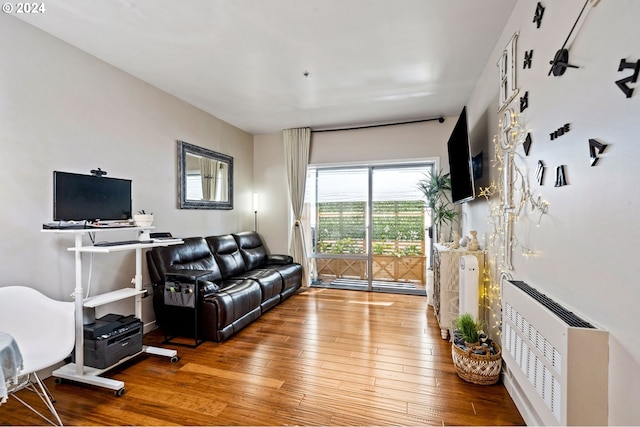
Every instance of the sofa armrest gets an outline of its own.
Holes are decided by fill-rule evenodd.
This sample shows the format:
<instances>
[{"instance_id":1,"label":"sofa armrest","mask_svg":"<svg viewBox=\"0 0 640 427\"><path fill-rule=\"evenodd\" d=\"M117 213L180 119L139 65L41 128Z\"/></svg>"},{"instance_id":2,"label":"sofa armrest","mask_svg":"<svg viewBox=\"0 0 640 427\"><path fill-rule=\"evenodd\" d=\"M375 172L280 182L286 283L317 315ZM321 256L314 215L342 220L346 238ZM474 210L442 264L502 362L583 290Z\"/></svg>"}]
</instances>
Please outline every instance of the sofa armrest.
<instances>
[{"instance_id":1,"label":"sofa armrest","mask_svg":"<svg viewBox=\"0 0 640 427\"><path fill-rule=\"evenodd\" d=\"M206 280L202 280L198 282L201 286L200 291L203 298L204 298L217 293L220 289L219 285L213 282Z\"/></svg>"},{"instance_id":2,"label":"sofa armrest","mask_svg":"<svg viewBox=\"0 0 640 427\"><path fill-rule=\"evenodd\" d=\"M267 264L270 265L284 265L291 264L293 263L293 259L292 257L288 255L278 254L270 254L272 255L267 255Z\"/></svg>"}]
</instances>

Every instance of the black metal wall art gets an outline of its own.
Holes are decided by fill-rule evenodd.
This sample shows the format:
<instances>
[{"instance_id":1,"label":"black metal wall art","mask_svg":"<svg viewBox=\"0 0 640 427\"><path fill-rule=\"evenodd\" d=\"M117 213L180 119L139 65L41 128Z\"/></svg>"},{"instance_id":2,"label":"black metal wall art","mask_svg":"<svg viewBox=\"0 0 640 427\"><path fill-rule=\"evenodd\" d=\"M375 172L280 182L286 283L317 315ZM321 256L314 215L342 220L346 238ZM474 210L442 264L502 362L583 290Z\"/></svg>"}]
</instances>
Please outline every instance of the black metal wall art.
<instances>
[{"instance_id":1,"label":"black metal wall art","mask_svg":"<svg viewBox=\"0 0 640 427\"><path fill-rule=\"evenodd\" d=\"M568 184L566 180L565 171L565 165L561 165L556 168L556 178L555 187L559 187L564 186Z\"/></svg>"},{"instance_id":2,"label":"black metal wall art","mask_svg":"<svg viewBox=\"0 0 640 427\"><path fill-rule=\"evenodd\" d=\"M550 140L554 140L563 135L567 133L572 129L570 129L570 125L571 124L567 123L553 132L550 133Z\"/></svg>"},{"instance_id":3,"label":"black metal wall art","mask_svg":"<svg viewBox=\"0 0 640 427\"><path fill-rule=\"evenodd\" d=\"M616 84L625 94L628 99L632 96L634 89L628 86L629 83L636 83L638 79L640 72L640 60L633 62L626 61L626 59L622 57L618 70L620 72L626 69L633 69L634 71L632 75L622 79L615 81Z\"/></svg>"},{"instance_id":4,"label":"black metal wall art","mask_svg":"<svg viewBox=\"0 0 640 427\"><path fill-rule=\"evenodd\" d=\"M595 166L599 159L597 154L601 154L606 150L607 144L601 143L595 139L589 139L590 162L590 166Z\"/></svg>"},{"instance_id":5,"label":"black metal wall art","mask_svg":"<svg viewBox=\"0 0 640 427\"><path fill-rule=\"evenodd\" d=\"M531 133L528 133L523 144L525 155L528 157L532 142Z\"/></svg>"},{"instance_id":6,"label":"black metal wall art","mask_svg":"<svg viewBox=\"0 0 640 427\"><path fill-rule=\"evenodd\" d=\"M521 113L528 108L529 104L528 95L528 91L526 91L523 97L520 97L520 111Z\"/></svg>"},{"instance_id":7,"label":"black metal wall art","mask_svg":"<svg viewBox=\"0 0 640 427\"><path fill-rule=\"evenodd\" d=\"M533 49L526 51L525 50L524 57L523 69L531 68L532 62L533 53Z\"/></svg>"},{"instance_id":8,"label":"black metal wall art","mask_svg":"<svg viewBox=\"0 0 640 427\"><path fill-rule=\"evenodd\" d=\"M543 183L545 168L544 164L542 160L539 160L537 165L536 174L535 172L536 179L539 184L539 185L543 185Z\"/></svg>"},{"instance_id":9,"label":"black metal wall art","mask_svg":"<svg viewBox=\"0 0 640 427\"><path fill-rule=\"evenodd\" d=\"M536 23L537 28L540 28L545 9L545 7L539 2L538 1L536 8L533 20L534 23Z\"/></svg>"}]
</instances>

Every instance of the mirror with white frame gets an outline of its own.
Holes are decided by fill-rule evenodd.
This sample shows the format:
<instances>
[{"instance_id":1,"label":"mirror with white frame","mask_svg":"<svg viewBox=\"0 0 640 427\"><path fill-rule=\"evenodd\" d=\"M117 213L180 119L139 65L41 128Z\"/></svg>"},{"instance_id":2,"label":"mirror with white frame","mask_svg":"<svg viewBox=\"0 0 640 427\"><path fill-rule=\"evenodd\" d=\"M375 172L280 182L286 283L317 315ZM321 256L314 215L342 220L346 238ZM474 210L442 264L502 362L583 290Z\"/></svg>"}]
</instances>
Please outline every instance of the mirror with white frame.
<instances>
[{"instance_id":1,"label":"mirror with white frame","mask_svg":"<svg viewBox=\"0 0 640 427\"><path fill-rule=\"evenodd\" d=\"M200 147L178 140L178 164L179 186L178 196L180 209L233 209L233 157Z\"/></svg>"}]
</instances>

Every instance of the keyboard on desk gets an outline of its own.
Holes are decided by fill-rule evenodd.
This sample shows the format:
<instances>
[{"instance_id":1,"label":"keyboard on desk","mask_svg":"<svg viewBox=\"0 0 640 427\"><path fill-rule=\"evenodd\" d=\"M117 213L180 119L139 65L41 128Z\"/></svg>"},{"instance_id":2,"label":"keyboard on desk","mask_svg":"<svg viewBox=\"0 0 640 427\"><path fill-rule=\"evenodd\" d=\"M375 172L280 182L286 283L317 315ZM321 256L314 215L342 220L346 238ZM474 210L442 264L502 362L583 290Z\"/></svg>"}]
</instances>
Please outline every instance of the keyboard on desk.
<instances>
[{"instance_id":1,"label":"keyboard on desk","mask_svg":"<svg viewBox=\"0 0 640 427\"><path fill-rule=\"evenodd\" d=\"M124 241L108 241L98 242L94 244L94 246L101 247L119 246L123 245L140 244L144 244L153 243L153 240L128 240Z\"/></svg>"}]
</instances>

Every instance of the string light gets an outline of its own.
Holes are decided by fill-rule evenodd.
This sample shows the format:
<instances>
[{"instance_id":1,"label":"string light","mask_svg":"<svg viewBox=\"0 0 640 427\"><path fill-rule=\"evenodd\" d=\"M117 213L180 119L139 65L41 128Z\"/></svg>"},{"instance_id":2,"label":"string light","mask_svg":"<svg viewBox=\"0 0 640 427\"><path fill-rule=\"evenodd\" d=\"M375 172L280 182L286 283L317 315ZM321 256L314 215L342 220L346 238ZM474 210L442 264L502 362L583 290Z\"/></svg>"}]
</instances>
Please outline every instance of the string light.
<instances>
[{"instance_id":1,"label":"string light","mask_svg":"<svg viewBox=\"0 0 640 427\"><path fill-rule=\"evenodd\" d=\"M509 115L510 127L505 130L502 118L498 125L503 139L496 135L493 139L494 149L494 157L491 161L491 166L497 169L502 177L511 176L509 193L504 186L508 178L492 181L488 187L480 187L479 195L487 200L489 231L485 246L487 257L487 267L483 273L482 299L486 325L491 336L499 337L501 330L501 281L503 277L511 277L507 272L510 268L505 262L506 251L520 247L522 257L535 256L535 252L522 242L514 226L512 233L507 233L508 221L512 224L521 223L527 212L538 215L536 227L540 226L543 216L548 213L549 203L531 189L525 174L518 164L522 157L514 155L510 163L513 172L509 175L505 169L505 154L515 153L515 149L525 141L527 132L520 122L518 114L511 110ZM506 199L506 194L517 194L519 198L510 207L511 201Z\"/></svg>"}]
</instances>

